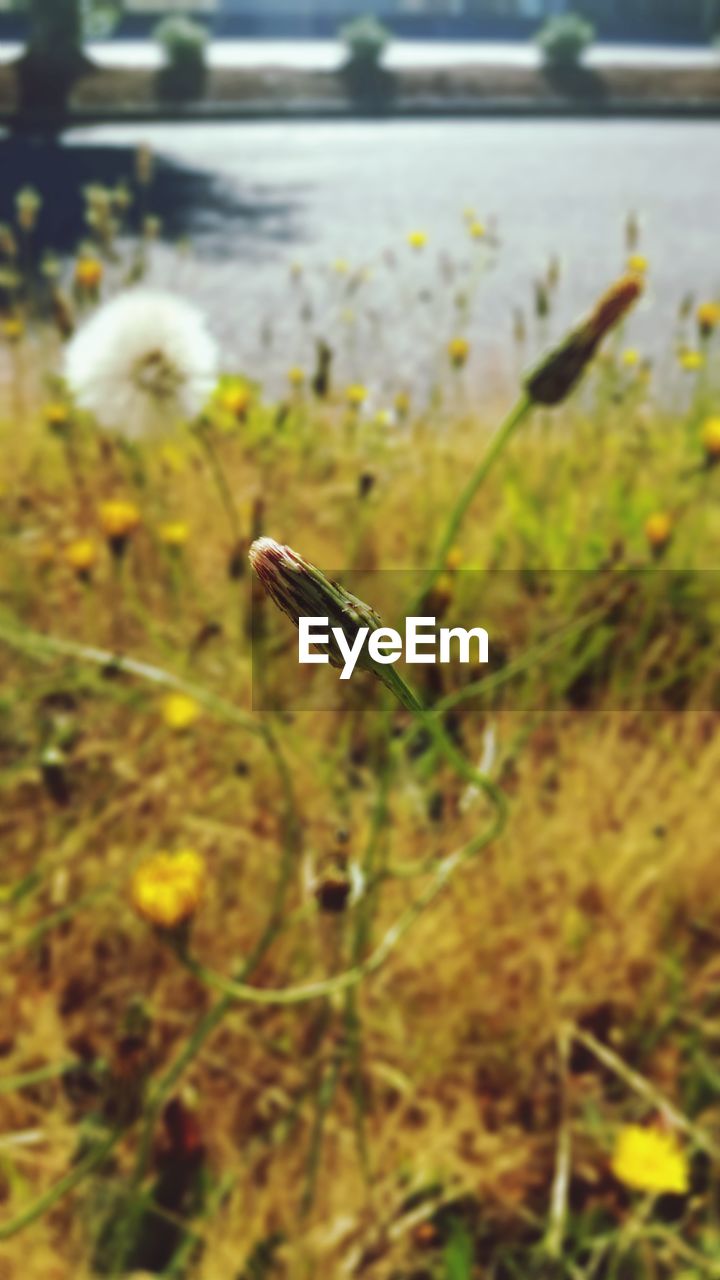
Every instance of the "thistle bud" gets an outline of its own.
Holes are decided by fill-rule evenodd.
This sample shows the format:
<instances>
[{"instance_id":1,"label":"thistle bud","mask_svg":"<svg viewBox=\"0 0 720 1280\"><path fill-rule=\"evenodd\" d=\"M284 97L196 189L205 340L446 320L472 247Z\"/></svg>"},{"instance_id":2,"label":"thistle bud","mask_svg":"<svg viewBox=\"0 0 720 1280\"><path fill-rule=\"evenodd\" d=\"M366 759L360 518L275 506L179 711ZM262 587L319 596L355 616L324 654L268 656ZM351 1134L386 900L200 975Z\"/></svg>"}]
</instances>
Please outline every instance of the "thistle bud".
<instances>
[{"instance_id":1,"label":"thistle bud","mask_svg":"<svg viewBox=\"0 0 720 1280\"><path fill-rule=\"evenodd\" d=\"M534 403L550 406L560 404L575 386L595 354L602 340L620 321L642 293L642 281L636 276L627 276L620 279L601 297L587 320L570 332L561 345L549 354L526 380L526 391Z\"/></svg>"},{"instance_id":2,"label":"thistle bud","mask_svg":"<svg viewBox=\"0 0 720 1280\"><path fill-rule=\"evenodd\" d=\"M253 543L249 552L250 563L265 591L279 609L298 627L300 617L328 617L328 645L317 644L318 650L327 655L331 665L342 671L346 661L333 635L333 628L340 628L350 645L354 643L360 628L367 627L371 633L381 629L381 620L373 609L327 577L290 547L282 545L267 537L261 537ZM367 646L363 646L357 665L375 676L393 692L407 709L419 710L419 704L393 667L374 662L369 654Z\"/></svg>"}]
</instances>

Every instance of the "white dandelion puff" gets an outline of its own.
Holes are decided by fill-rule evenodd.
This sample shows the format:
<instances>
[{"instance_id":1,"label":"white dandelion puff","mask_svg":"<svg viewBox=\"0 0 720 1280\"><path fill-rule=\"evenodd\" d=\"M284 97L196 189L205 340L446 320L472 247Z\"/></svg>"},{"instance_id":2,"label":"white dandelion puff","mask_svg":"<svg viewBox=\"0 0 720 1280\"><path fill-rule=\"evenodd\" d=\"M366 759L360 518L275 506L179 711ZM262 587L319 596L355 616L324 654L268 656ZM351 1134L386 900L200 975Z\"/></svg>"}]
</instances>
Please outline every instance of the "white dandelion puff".
<instances>
[{"instance_id":1,"label":"white dandelion puff","mask_svg":"<svg viewBox=\"0 0 720 1280\"><path fill-rule=\"evenodd\" d=\"M202 314L192 305L172 294L136 288L122 294L99 309L76 334L66 349L64 373L78 407L92 413L101 425L132 440L169 430L180 420L191 420L203 409L218 380L218 349Z\"/></svg>"}]
</instances>

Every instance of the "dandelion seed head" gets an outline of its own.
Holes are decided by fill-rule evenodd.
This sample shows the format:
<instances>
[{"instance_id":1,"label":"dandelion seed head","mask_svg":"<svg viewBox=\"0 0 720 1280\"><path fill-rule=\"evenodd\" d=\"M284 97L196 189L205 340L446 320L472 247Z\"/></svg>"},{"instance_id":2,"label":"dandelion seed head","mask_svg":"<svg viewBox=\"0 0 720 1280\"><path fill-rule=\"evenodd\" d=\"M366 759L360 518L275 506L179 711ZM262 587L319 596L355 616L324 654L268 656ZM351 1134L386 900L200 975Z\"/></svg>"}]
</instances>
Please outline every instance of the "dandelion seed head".
<instances>
[{"instance_id":1,"label":"dandelion seed head","mask_svg":"<svg viewBox=\"0 0 720 1280\"><path fill-rule=\"evenodd\" d=\"M68 346L65 361L65 377L79 407L93 414L102 426L133 440L165 432L180 420L192 419L202 410L216 383L218 371L218 350L201 314L190 304L170 294L135 288L121 295L102 307L78 332Z\"/></svg>"}]
</instances>

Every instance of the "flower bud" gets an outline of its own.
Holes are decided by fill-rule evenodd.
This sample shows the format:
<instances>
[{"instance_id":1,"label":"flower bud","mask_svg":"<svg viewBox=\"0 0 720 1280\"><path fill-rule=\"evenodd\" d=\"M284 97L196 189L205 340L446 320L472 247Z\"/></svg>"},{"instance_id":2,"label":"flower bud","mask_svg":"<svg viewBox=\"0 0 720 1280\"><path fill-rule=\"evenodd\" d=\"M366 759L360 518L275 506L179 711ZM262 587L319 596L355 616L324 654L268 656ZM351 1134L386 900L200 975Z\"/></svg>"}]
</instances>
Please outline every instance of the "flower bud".
<instances>
[{"instance_id":1,"label":"flower bud","mask_svg":"<svg viewBox=\"0 0 720 1280\"><path fill-rule=\"evenodd\" d=\"M340 628L351 646L354 642L360 629L366 626L372 633L382 627L381 620L373 609L327 577L290 547L281 545L266 536L253 542L249 552L250 563L266 592L280 610L298 627L300 617L328 617L328 644L315 646L328 656L331 665L342 671L346 661L333 636L333 628ZM419 705L393 667L374 662L364 644L357 664L358 668L370 672L391 690L407 708L417 710Z\"/></svg>"},{"instance_id":2,"label":"flower bud","mask_svg":"<svg viewBox=\"0 0 720 1280\"><path fill-rule=\"evenodd\" d=\"M642 293L642 281L636 276L626 276L617 281L600 299L587 320L571 332L559 346L547 356L526 380L526 389L529 397L534 403L549 406L560 404L572 390L593 358L602 340L620 321Z\"/></svg>"}]
</instances>

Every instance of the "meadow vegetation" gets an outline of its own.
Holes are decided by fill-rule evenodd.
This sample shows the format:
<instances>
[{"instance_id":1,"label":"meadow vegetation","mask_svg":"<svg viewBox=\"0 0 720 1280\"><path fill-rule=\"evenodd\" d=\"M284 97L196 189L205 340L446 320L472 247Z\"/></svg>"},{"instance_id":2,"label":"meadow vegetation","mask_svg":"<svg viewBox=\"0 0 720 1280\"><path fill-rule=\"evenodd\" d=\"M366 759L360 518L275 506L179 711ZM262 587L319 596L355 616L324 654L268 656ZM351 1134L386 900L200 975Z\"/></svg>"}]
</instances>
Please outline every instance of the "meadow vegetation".
<instances>
[{"instance_id":1,"label":"meadow vegetation","mask_svg":"<svg viewBox=\"0 0 720 1280\"><path fill-rule=\"evenodd\" d=\"M120 229L129 205L152 208L152 156L141 150L133 186L87 192L87 234L72 263L34 252L37 200L20 192L15 225L0 229L2 316L0 332L0 833L0 1275L4 1280L152 1274L201 1280L291 1280L363 1276L386 1280L692 1280L720 1276L718 1177L720 1154L720 905L717 854L720 395L718 389L720 306L714 297L682 300L660 372L633 343L631 308L652 272L631 216L616 283L568 338L551 328L559 260L534 285L534 307L514 319L517 368L534 367L528 344L557 347L521 385L519 407L501 427L474 387L466 313L499 249L477 212L458 217L458 254L472 257L427 388L394 381L378 349L361 382L338 382L343 330L320 331L314 367L289 364L284 395L265 394L262 369L224 369L204 320L177 300L144 294L159 228L149 213L137 237ZM251 543L266 536L324 569L363 572L376 609L420 602L449 625L477 626L492 601L490 671L461 667L414 669L411 695L362 677L338 709L324 709L338 673L311 667L297 707L296 635L249 566ZM422 229L392 247L410 283L419 259L439 252ZM384 263L334 264L350 306L362 310L364 274ZM279 552L261 568L280 599Z\"/></svg>"}]
</instances>

